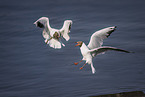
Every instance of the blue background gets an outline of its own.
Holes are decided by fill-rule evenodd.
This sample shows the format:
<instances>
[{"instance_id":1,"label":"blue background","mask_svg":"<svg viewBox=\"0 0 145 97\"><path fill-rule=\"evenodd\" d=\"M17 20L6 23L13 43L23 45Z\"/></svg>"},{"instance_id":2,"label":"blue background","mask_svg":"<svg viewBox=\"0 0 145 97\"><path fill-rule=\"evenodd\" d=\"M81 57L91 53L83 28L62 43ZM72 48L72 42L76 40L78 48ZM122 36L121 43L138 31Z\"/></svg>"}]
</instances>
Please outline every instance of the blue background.
<instances>
[{"instance_id":1,"label":"blue background","mask_svg":"<svg viewBox=\"0 0 145 97\"><path fill-rule=\"evenodd\" d=\"M134 91L145 91L145 22L145 11L145 0L36 0L1 0L0 3L0 97L89 97L87 96L106 94L123 92ZM79 47L74 47L76 41L83 41L88 44L90 37L94 32L98 30L110 26L117 26L117 30L113 32L109 38L104 41L104 45L116 47L135 52L130 54L119 52L107 52L106 54L97 56L93 60L94 66L96 69L96 73L93 75L91 72L91 68L87 64L83 70L78 69L84 64L82 63L76 66L73 63L81 60L82 58ZM71 39L67 42L63 41L66 46L59 50L54 49L45 44L42 35L42 29L37 28L33 23L42 16L49 17L51 27L58 28L58 29L62 27L64 20L69 19L73 20L73 23L70 35Z\"/></svg>"}]
</instances>

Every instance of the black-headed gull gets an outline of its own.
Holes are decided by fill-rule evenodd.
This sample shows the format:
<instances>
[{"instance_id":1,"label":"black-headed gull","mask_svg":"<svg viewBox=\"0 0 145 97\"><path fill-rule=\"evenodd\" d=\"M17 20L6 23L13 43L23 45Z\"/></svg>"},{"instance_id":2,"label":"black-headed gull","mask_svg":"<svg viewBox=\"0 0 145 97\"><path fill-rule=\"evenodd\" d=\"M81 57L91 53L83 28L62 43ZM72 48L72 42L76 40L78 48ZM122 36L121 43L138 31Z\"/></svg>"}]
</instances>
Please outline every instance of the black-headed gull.
<instances>
[{"instance_id":1,"label":"black-headed gull","mask_svg":"<svg viewBox=\"0 0 145 97\"><path fill-rule=\"evenodd\" d=\"M83 57L81 61L73 63L76 65L80 62L82 62L84 60L87 62L79 69L82 69L87 63L91 65L92 72L93 74L95 73L95 69L93 65L92 58L99 54L103 54L106 50L107 51L111 50L124 52L127 53L131 53L128 51L124 50L113 47L106 46L102 46L103 42L103 39L108 38L106 37L110 36L111 33L115 30L116 26L112 26L114 27L108 27L95 32L96 33L93 33L90 39L90 41L88 45L87 45L82 41L75 42L78 44L75 46L80 46L80 50Z\"/></svg>"},{"instance_id":2,"label":"black-headed gull","mask_svg":"<svg viewBox=\"0 0 145 97\"><path fill-rule=\"evenodd\" d=\"M72 20L65 20L62 28L61 29L57 29L51 28L49 22L49 18L45 17L42 17L40 18L35 22L33 23L38 27L43 28L43 30L42 34L45 39L45 43L48 44L49 44L49 46L56 49L60 49L62 44L64 46L66 46L62 43L61 38L62 36L67 42L70 38L69 35L68 35L70 31L72 23Z\"/></svg>"}]
</instances>

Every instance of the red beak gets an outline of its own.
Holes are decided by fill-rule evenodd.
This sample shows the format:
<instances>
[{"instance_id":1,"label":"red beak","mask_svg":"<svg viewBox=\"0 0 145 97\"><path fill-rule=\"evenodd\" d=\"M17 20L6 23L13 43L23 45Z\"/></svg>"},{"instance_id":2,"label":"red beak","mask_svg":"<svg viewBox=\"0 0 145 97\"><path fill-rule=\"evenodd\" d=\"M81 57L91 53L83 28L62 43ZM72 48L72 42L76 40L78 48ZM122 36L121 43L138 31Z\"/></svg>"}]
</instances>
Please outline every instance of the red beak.
<instances>
[{"instance_id":1,"label":"red beak","mask_svg":"<svg viewBox=\"0 0 145 97\"><path fill-rule=\"evenodd\" d=\"M76 45L75 46L75 47L80 45L78 44Z\"/></svg>"},{"instance_id":2,"label":"red beak","mask_svg":"<svg viewBox=\"0 0 145 97\"><path fill-rule=\"evenodd\" d=\"M76 42L74 43L77 43L77 45L75 45L75 47L80 45Z\"/></svg>"}]
</instances>

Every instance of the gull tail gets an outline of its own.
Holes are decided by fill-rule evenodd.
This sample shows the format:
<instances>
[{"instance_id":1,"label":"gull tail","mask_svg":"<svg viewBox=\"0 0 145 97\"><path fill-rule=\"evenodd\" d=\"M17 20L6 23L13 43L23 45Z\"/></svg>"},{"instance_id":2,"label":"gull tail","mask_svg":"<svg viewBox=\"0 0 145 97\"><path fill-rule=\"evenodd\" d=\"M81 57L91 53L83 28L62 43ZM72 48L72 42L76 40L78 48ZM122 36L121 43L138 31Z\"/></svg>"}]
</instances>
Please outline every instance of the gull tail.
<instances>
[{"instance_id":1,"label":"gull tail","mask_svg":"<svg viewBox=\"0 0 145 97\"><path fill-rule=\"evenodd\" d=\"M56 49L60 49L61 47L61 42L58 41L58 40L51 38L53 39L49 40L47 44L49 44L49 46Z\"/></svg>"}]
</instances>

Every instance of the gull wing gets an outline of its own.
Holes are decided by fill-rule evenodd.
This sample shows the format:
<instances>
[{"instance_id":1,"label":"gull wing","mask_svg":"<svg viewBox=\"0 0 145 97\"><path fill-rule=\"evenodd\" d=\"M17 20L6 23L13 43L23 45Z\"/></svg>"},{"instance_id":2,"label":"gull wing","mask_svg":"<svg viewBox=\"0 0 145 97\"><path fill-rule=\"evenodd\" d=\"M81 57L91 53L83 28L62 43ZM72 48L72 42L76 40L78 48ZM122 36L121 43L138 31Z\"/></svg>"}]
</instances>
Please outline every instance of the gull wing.
<instances>
[{"instance_id":1,"label":"gull wing","mask_svg":"<svg viewBox=\"0 0 145 97\"><path fill-rule=\"evenodd\" d=\"M67 42L70 38L69 35L69 33L72 25L72 21L70 20L65 20L63 26L60 30L61 37L62 35L63 37Z\"/></svg>"},{"instance_id":2,"label":"gull wing","mask_svg":"<svg viewBox=\"0 0 145 97\"><path fill-rule=\"evenodd\" d=\"M50 39L50 33L48 32L46 32L45 28L42 33L42 36L46 39Z\"/></svg>"},{"instance_id":3,"label":"gull wing","mask_svg":"<svg viewBox=\"0 0 145 97\"><path fill-rule=\"evenodd\" d=\"M87 45L89 49L92 49L97 48L101 46L102 46L103 42L104 39L110 36L111 33L115 30L116 26L112 26L114 27L108 27L95 32L96 33L93 33L90 39L90 41L88 45Z\"/></svg>"},{"instance_id":4,"label":"gull wing","mask_svg":"<svg viewBox=\"0 0 145 97\"><path fill-rule=\"evenodd\" d=\"M94 57L99 54L101 54L107 51L116 51L128 53L132 53L129 51L125 50L113 47L105 46L101 47L99 47L88 51L92 54L93 58Z\"/></svg>"},{"instance_id":5,"label":"gull wing","mask_svg":"<svg viewBox=\"0 0 145 97\"><path fill-rule=\"evenodd\" d=\"M43 30L42 34L45 39L49 39L51 36L50 30L51 28L49 24L49 18L45 17L42 17L40 18L36 21L34 23L36 26L42 28Z\"/></svg>"}]
</instances>

